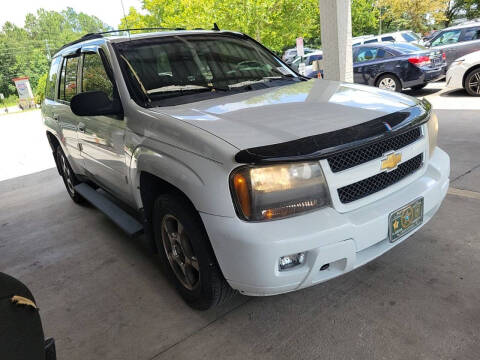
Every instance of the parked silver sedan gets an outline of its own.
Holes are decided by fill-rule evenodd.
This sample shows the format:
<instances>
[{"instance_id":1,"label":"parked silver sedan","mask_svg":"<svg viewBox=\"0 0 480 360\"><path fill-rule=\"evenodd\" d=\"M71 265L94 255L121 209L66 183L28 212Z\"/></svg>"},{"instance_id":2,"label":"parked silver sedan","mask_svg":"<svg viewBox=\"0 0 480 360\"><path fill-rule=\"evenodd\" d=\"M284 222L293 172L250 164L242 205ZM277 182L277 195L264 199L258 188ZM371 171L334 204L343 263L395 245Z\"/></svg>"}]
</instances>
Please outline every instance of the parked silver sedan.
<instances>
[{"instance_id":1,"label":"parked silver sedan","mask_svg":"<svg viewBox=\"0 0 480 360\"><path fill-rule=\"evenodd\" d=\"M464 88L467 92L467 93L473 96L480 96L480 51L474 52L459 58L453 62L448 71L446 77L446 86L451 89Z\"/></svg>"}]
</instances>

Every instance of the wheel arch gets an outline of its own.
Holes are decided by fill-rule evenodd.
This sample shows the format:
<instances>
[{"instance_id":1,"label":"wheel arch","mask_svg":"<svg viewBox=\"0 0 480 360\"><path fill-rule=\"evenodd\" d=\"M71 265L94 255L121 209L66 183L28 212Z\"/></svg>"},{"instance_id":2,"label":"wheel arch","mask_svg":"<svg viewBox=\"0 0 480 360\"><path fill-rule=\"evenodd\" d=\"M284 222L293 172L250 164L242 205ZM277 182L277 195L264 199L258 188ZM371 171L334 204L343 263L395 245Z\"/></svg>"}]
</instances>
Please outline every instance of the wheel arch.
<instances>
[{"instance_id":1,"label":"wheel arch","mask_svg":"<svg viewBox=\"0 0 480 360\"><path fill-rule=\"evenodd\" d=\"M404 84L402 80L398 75L393 72L390 72L386 71L388 72L383 72L379 74L375 77L374 84L374 86L377 86L378 84L379 79L383 76L388 75L395 77L400 83L403 90Z\"/></svg>"}]
</instances>

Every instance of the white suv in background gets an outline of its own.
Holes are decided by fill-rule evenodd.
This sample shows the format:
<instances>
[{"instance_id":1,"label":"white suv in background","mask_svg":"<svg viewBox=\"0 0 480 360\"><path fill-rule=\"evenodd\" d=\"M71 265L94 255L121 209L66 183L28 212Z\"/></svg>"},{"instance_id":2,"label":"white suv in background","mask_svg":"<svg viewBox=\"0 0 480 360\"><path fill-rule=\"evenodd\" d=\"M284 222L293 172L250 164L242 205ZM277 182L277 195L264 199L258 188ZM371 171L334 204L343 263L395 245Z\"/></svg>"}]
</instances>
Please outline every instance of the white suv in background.
<instances>
[{"instance_id":1,"label":"white suv in background","mask_svg":"<svg viewBox=\"0 0 480 360\"><path fill-rule=\"evenodd\" d=\"M371 35L367 36L362 36L356 37L352 39L352 45L355 46L365 44L383 42L408 42L408 43L412 42L416 43L420 42L420 38L413 31L407 30L406 31L402 31L390 33L387 33L376 36Z\"/></svg>"},{"instance_id":2,"label":"white suv in background","mask_svg":"<svg viewBox=\"0 0 480 360\"><path fill-rule=\"evenodd\" d=\"M453 89L464 88L467 92L469 94L473 96L480 96L480 51L476 51L460 58L454 61L451 65L447 73L446 80L446 87Z\"/></svg>"}]
</instances>

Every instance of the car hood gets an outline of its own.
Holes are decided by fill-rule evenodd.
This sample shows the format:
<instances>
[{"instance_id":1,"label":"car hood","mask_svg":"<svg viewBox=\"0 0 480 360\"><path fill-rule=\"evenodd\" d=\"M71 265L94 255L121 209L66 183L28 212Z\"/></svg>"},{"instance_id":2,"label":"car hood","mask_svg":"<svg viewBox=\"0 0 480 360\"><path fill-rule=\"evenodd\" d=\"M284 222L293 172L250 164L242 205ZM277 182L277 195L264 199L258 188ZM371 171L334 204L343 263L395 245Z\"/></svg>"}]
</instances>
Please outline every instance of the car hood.
<instances>
[{"instance_id":1,"label":"car hood","mask_svg":"<svg viewBox=\"0 0 480 360\"><path fill-rule=\"evenodd\" d=\"M312 79L313 80L299 82L289 85L241 93L182 105L154 108L152 110L186 122L208 132L241 149L281 143L347 128L417 105L419 100L401 94L379 90L373 87L332 81Z\"/></svg>"}]
</instances>

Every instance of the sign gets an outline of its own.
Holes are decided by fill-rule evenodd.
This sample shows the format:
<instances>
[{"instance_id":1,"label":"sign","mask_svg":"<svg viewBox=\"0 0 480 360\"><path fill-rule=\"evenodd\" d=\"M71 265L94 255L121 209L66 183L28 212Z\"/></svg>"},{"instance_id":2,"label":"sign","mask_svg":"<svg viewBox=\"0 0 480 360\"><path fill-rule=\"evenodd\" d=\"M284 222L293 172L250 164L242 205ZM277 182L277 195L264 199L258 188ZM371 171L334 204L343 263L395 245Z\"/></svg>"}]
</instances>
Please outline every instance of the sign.
<instances>
[{"instance_id":1,"label":"sign","mask_svg":"<svg viewBox=\"0 0 480 360\"><path fill-rule=\"evenodd\" d=\"M296 44L297 56L299 56L303 57L305 55L304 52L304 44L303 39L304 38L300 37L296 39Z\"/></svg>"},{"instance_id":2,"label":"sign","mask_svg":"<svg viewBox=\"0 0 480 360\"><path fill-rule=\"evenodd\" d=\"M29 81L29 77L22 77L18 78L11 79L14 81L19 97L19 108L23 109L35 107L35 103L33 93Z\"/></svg>"},{"instance_id":3,"label":"sign","mask_svg":"<svg viewBox=\"0 0 480 360\"><path fill-rule=\"evenodd\" d=\"M33 97L33 93L29 82L29 78L27 77L24 77L20 78L16 78L12 79L14 82L20 99L25 99L25 100L34 98Z\"/></svg>"}]
</instances>

